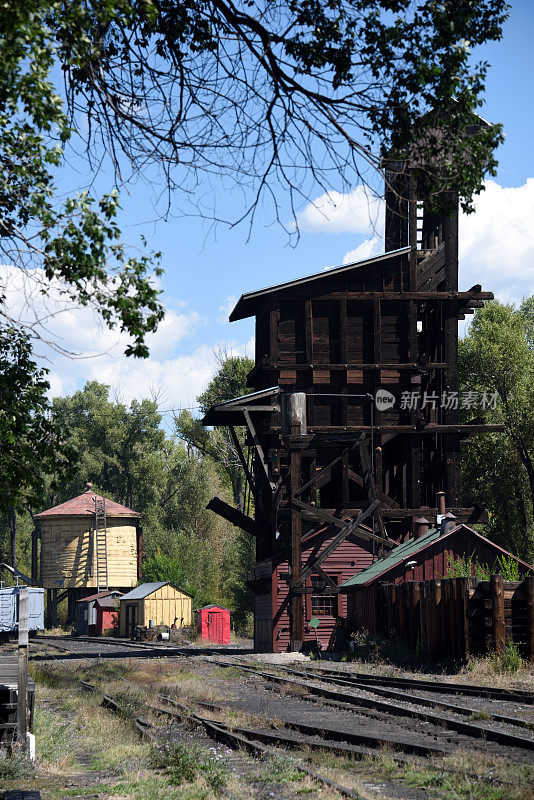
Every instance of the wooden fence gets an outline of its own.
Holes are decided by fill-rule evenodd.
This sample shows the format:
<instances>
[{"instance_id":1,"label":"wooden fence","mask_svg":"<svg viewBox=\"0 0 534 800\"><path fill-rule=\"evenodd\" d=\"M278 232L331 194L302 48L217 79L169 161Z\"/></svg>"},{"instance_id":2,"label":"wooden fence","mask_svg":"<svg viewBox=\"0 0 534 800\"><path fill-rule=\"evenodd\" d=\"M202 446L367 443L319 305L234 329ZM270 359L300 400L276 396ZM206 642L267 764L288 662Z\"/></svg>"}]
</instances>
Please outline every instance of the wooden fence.
<instances>
[{"instance_id":1,"label":"wooden fence","mask_svg":"<svg viewBox=\"0 0 534 800\"><path fill-rule=\"evenodd\" d=\"M501 653L507 642L515 642L526 659L534 662L534 578L530 577L520 582L504 582L500 575L494 575L489 582L474 578L457 578L423 581L411 581L401 584L380 584L377 588L377 603L376 614L380 632L384 635L397 638L430 659L452 658L456 661L464 661L471 655L482 655L493 650Z\"/></svg>"}]
</instances>

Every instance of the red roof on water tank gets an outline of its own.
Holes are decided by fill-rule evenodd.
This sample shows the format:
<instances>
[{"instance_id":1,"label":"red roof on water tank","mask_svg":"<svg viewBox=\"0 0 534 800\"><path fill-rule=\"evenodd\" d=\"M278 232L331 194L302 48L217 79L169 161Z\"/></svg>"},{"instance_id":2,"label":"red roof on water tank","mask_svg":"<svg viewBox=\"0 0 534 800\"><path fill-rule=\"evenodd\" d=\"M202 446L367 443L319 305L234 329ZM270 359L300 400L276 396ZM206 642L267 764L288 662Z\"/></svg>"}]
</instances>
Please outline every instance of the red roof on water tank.
<instances>
[{"instance_id":1,"label":"red roof on water tank","mask_svg":"<svg viewBox=\"0 0 534 800\"><path fill-rule=\"evenodd\" d=\"M93 515L95 512L95 504L94 499L97 495L93 492L92 488L88 488L84 493L63 503L35 515L35 519L40 519L57 516L80 516ZM105 502L106 516L111 517L115 517L120 516L141 518L141 514L127 507L113 501L105 497Z\"/></svg>"}]
</instances>

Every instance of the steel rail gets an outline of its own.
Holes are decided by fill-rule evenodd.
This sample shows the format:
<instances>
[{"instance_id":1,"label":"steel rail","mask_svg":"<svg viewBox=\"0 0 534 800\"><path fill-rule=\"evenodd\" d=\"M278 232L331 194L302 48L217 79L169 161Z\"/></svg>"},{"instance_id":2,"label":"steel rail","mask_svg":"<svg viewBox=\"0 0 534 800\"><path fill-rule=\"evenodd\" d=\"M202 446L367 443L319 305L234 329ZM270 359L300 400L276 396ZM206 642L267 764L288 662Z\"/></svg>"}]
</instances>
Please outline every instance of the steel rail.
<instances>
[{"instance_id":1,"label":"steel rail","mask_svg":"<svg viewBox=\"0 0 534 800\"><path fill-rule=\"evenodd\" d=\"M331 700L382 712L392 715L409 717L422 720L467 736L495 742L502 745L525 750L534 750L534 740L484 725L452 718L417 709L408 708L379 700L346 693L338 690L314 686L297 679L273 674L255 668L240 667L269 681L281 684L293 684L304 688L311 694ZM284 666L281 671L290 672ZM405 697L406 702L414 702ZM358 688L354 685L350 684L351 688ZM306 680L310 678L305 673ZM322 681L319 677L315 681ZM368 690L364 685L363 690Z\"/></svg>"},{"instance_id":2,"label":"steel rail","mask_svg":"<svg viewBox=\"0 0 534 800\"><path fill-rule=\"evenodd\" d=\"M375 676L368 673L352 673L342 679L353 682L421 689L437 693L474 695L498 700L517 701L530 705L534 704L534 692L516 689L505 689L494 687L442 682L427 681L410 678ZM322 668L304 670L310 674L319 673L330 678L339 678L341 674L338 670L327 670Z\"/></svg>"},{"instance_id":3,"label":"steel rail","mask_svg":"<svg viewBox=\"0 0 534 800\"><path fill-rule=\"evenodd\" d=\"M164 695L157 694L158 698L164 700L181 709L181 712L173 714L188 722L202 726L210 737L223 742L235 749L242 748L255 755L279 757L279 753L257 742L251 741L241 734L221 724L188 710L185 706ZM294 768L351 800L360 800L360 795L349 788L341 785L304 764L296 762ZM154 742L159 738L151 732L149 734L150 723L138 716L133 721L137 728L143 735L148 735ZM104 706L122 714L127 713L114 698L102 692ZM97 687L85 681L79 681L83 688L90 691L98 692ZM238 800L228 790L222 787L223 793L233 800ZM131 684L148 692L146 688L132 682L126 681ZM146 706L152 710L163 712L167 710Z\"/></svg>"},{"instance_id":4,"label":"steel rail","mask_svg":"<svg viewBox=\"0 0 534 800\"><path fill-rule=\"evenodd\" d=\"M380 686L373 686L339 678L332 678L328 677L328 681L337 685L355 688L385 697L423 706L441 709L462 715L471 716L476 713L476 709L447 702L433 698L397 691ZM485 712L492 721L533 730L534 724L523 719L489 711ZM301 671L283 666L283 670L293 675L315 680L324 681L324 677L312 678L313 671ZM430 687L427 691L431 691Z\"/></svg>"}]
</instances>

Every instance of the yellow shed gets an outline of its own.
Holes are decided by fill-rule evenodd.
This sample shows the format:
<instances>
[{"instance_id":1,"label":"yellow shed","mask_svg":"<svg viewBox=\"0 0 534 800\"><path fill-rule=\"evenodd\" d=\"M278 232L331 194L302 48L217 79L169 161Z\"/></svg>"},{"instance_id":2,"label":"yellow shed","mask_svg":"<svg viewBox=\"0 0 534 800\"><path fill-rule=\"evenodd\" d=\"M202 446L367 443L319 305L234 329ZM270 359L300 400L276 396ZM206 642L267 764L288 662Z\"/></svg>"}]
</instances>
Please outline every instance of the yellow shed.
<instances>
[{"instance_id":1,"label":"yellow shed","mask_svg":"<svg viewBox=\"0 0 534 800\"><path fill-rule=\"evenodd\" d=\"M180 627L190 625L192 621L192 597L186 592L165 581L160 582L143 583L120 598L119 627L121 636L133 635L136 626L143 626L148 627L163 624L163 625Z\"/></svg>"}]
</instances>

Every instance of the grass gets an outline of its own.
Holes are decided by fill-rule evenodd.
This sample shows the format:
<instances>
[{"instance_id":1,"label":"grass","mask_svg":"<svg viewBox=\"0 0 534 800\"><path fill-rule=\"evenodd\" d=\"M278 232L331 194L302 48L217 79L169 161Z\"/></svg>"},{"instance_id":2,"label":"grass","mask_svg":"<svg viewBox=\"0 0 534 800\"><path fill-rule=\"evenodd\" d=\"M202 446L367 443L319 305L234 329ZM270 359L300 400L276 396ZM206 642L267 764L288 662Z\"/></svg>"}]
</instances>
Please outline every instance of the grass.
<instances>
[{"instance_id":1,"label":"grass","mask_svg":"<svg viewBox=\"0 0 534 800\"><path fill-rule=\"evenodd\" d=\"M8 758L6 751L0 750L0 781L24 778L32 774L34 767L28 760L21 755L15 754Z\"/></svg>"},{"instance_id":2,"label":"grass","mask_svg":"<svg viewBox=\"0 0 534 800\"><path fill-rule=\"evenodd\" d=\"M533 800L534 768L528 765L516 764L505 759L476 752L457 751L450 756L421 759L414 759L405 764L399 764L385 748L373 757L366 757L358 761L312 752L308 757L333 779L346 784L349 776L353 786L358 789L360 784L371 781L389 782L411 788L422 789L438 793L443 800Z\"/></svg>"},{"instance_id":3,"label":"grass","mask_svg":"<svg viewBox=\"0 0 534 800\"><path fill-rule=\"evenodd\" d=\"M151 753L151 764L157 769L165 769L170 785L179 786L193 783L197 778L201 777L212 790L217 791L225 786L229 775L228 766L221 760L223 756L214 750L210 752L197 744L189 743L167 743L153 745Z\"/></svg>"},{"instance_id":4,"label":"grass","mask_svg":"<svg viewBox=\"0 0 534 800\"><path fill-rule=\"evenodd\" d=\"M267 782L286 783L302 781L304 775L297 767L295 759L283 756L264 758L265 765L261 772L261 779Z\"/></svg>"}]
</instances>

